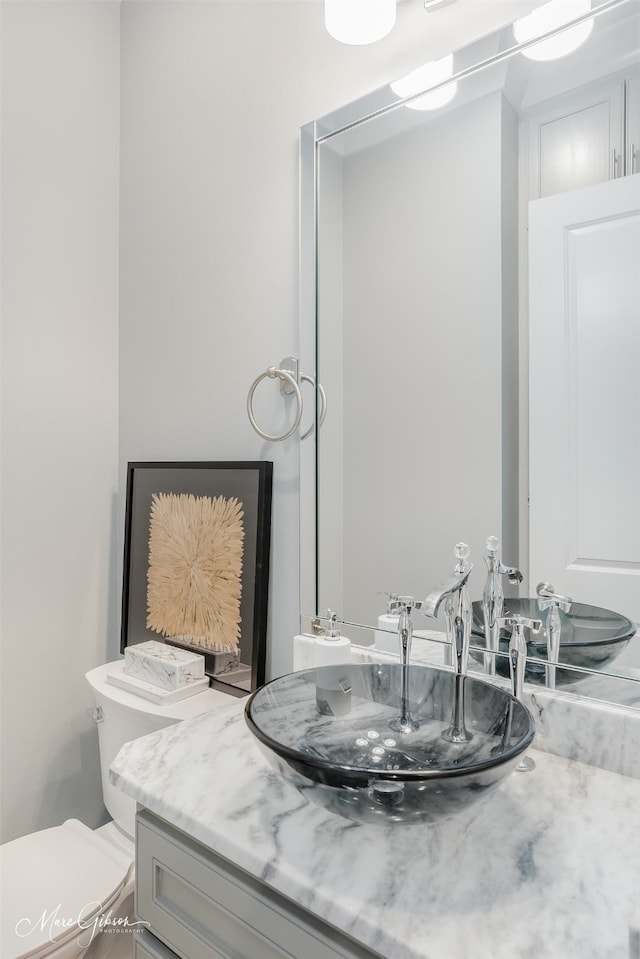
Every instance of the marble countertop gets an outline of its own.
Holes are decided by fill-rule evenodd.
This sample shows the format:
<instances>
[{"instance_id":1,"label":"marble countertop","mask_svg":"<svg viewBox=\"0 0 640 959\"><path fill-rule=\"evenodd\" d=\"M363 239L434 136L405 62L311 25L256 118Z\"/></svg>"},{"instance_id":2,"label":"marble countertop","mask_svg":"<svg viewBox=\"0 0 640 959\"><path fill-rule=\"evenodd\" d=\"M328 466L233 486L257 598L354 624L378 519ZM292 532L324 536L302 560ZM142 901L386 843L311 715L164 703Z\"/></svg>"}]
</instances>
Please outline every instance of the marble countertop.
<instances>
[{"instance_id":1,"label":"marble countertop","mask_svg":"<svg viewBox=\"0 0 640 959\"><path fill-rule=\"evenodd\" d=\"M268 765L245 724L242 700L124 745L111 767L111 781L150 810L387 959L640 959L640 781L535 750L536 770L512 775L496 793L455 817L435 825L359 825L324 811L283 781Z\"/></svg>"}]
</instances>

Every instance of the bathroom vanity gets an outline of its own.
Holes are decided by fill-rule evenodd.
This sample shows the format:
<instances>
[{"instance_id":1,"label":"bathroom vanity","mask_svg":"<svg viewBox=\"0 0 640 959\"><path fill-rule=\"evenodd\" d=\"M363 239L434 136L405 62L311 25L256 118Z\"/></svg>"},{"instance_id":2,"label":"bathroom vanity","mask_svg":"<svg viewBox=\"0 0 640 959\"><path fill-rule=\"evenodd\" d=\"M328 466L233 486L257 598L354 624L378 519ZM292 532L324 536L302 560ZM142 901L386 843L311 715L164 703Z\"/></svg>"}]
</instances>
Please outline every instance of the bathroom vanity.
<instances>
[{"instance_id":1,"label":"bathroom vanity","mask_svg":"<svg viewBox=\"0 0 640 959\"><path fill-rule=\"evenodd\" d=\"M148 925L136 938L137 957L200 959L204 957L326 959L335 957L401 959L511 959L528 956L545 959L635 959L640 955L640 779L534 749L535 771L513 774L495 793L456 816L432 825L359 825L322 809L274 773L245 724L242 701L126 744L111 767L111 780L140 804L137 828L137 912ZM601 709L595 717L606 743L608 718L616 719L616 710Z\"/></svg>"},{"instance_id":2,"label":"bathroom vanity","mask_svg":"<svg viewBox=\"0 0 640 959\"><path fill-rule=\"evenodd\" d=\"M241 956L250 959L295 956L322 959L365 959L373 954L334 928L328 927L309 913L205 846L143 809L137 816L136 831L138 873L137 878L137 910L140 917L149 924L148 932L174 947L180 956L197 957ZM136 944L139 956L157 956L161 959L167 955L147 934L141 934Z\"/></svg>"}]
</instances>

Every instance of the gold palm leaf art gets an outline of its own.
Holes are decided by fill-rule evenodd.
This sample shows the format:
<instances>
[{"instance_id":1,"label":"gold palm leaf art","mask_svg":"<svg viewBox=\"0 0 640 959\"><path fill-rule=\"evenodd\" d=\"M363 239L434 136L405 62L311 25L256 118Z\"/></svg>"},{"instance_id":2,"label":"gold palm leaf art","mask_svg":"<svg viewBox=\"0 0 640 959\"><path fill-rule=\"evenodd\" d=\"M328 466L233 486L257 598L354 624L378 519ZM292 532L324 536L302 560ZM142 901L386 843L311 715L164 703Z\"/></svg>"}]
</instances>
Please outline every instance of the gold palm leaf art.
<instances>
[{"instance_id":1,"label":"gold palm leaf art","mask_svg":"<svg viewBox=\"0 0 640 959\"><path fill-rule=\"evenodd\" d=\"M163 635L212 652L237 652L240 632L240 603L242 588L241 578L244 535L242 502L232 498L157 493L152 495L150 516L149 561L147 576L147 628Z\"/></svg>"}]
</instances>

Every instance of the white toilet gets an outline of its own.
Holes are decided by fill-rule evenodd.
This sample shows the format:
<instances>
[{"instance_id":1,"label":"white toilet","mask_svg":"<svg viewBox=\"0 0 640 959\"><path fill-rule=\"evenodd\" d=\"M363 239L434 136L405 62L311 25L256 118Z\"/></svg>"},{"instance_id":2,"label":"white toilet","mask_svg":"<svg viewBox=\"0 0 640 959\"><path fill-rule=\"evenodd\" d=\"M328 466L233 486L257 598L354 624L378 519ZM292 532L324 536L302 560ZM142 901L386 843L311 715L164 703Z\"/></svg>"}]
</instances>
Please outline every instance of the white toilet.
<instances>
[{"instance_id":1,"label":"white toilet","mask_svg":"<svg viewBox=\"0 0 640 959\"><path fill-rule=\"evenodd\" d=\"M112 821L94 831L73 818L60 825L19 838L0 847L0 871L2 886L0 957L8 959L102 959L131 936L117 931L115 920L120 916L135 922L133 905L134 822L136 804L108 782L108 769L123 743L172 724L233 702L232 695L210 688L170 705L157 704L108 682L107 675L122 671L124 660L95 668L85 675L94 692L96 707L93 715L98 726L103 798Z\"/></svg>"}]
</instances>

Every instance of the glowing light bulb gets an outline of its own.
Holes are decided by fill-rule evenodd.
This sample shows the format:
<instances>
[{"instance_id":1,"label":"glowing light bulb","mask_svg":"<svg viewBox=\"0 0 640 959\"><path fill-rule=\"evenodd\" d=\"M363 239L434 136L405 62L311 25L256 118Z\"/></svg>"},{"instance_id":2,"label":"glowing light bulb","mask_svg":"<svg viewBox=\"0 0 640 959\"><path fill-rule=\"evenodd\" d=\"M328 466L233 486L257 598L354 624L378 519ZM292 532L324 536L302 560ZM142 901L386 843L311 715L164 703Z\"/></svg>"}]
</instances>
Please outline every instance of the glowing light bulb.
<instances>
[{"instance_id":1,"label":"glowing light bulb","mask_svg":"<svg viewBox=\"0 0 640 959\"><path fill-rule=\"evenodd\" d=\"M546 33L560 28L591 9L591 0L552 0L525 17L514 22L513 27L514 37L518 43L523 43L534 39ZM593 28L593 18L565 30L522 51L523 55L533 60L543 61L559 58L573 52L587 39Z\"/></svg>"},{"instance_id":2,"label":"glowing light bulb","mask_svg":"<svg viewBox=\"0 0 640 959\"><path fill-rule=\"evenodd\" d=\"M326 29L333 38L344 43L354 45L363 45L378 41L388 34L394 26L396 18L396 0L325 0L325 21Z\"/></svg>"},{"instance_id":3,"label":"glowing light bulb","mask_svg":"<svg viewBox=\"0 0 640 959\"><path fill-rule=\"evenodd\" d=\"M430 89L451 77L453 70L453 53L439 60L430 62L412 71L404 77L390 85L393 92L398 96L404 98ZM452 100L457 90L457 83L453 82L425 94L405 104L409 108L416 110L430 110L439 108Z\"/></svg>"}]
</instances>

